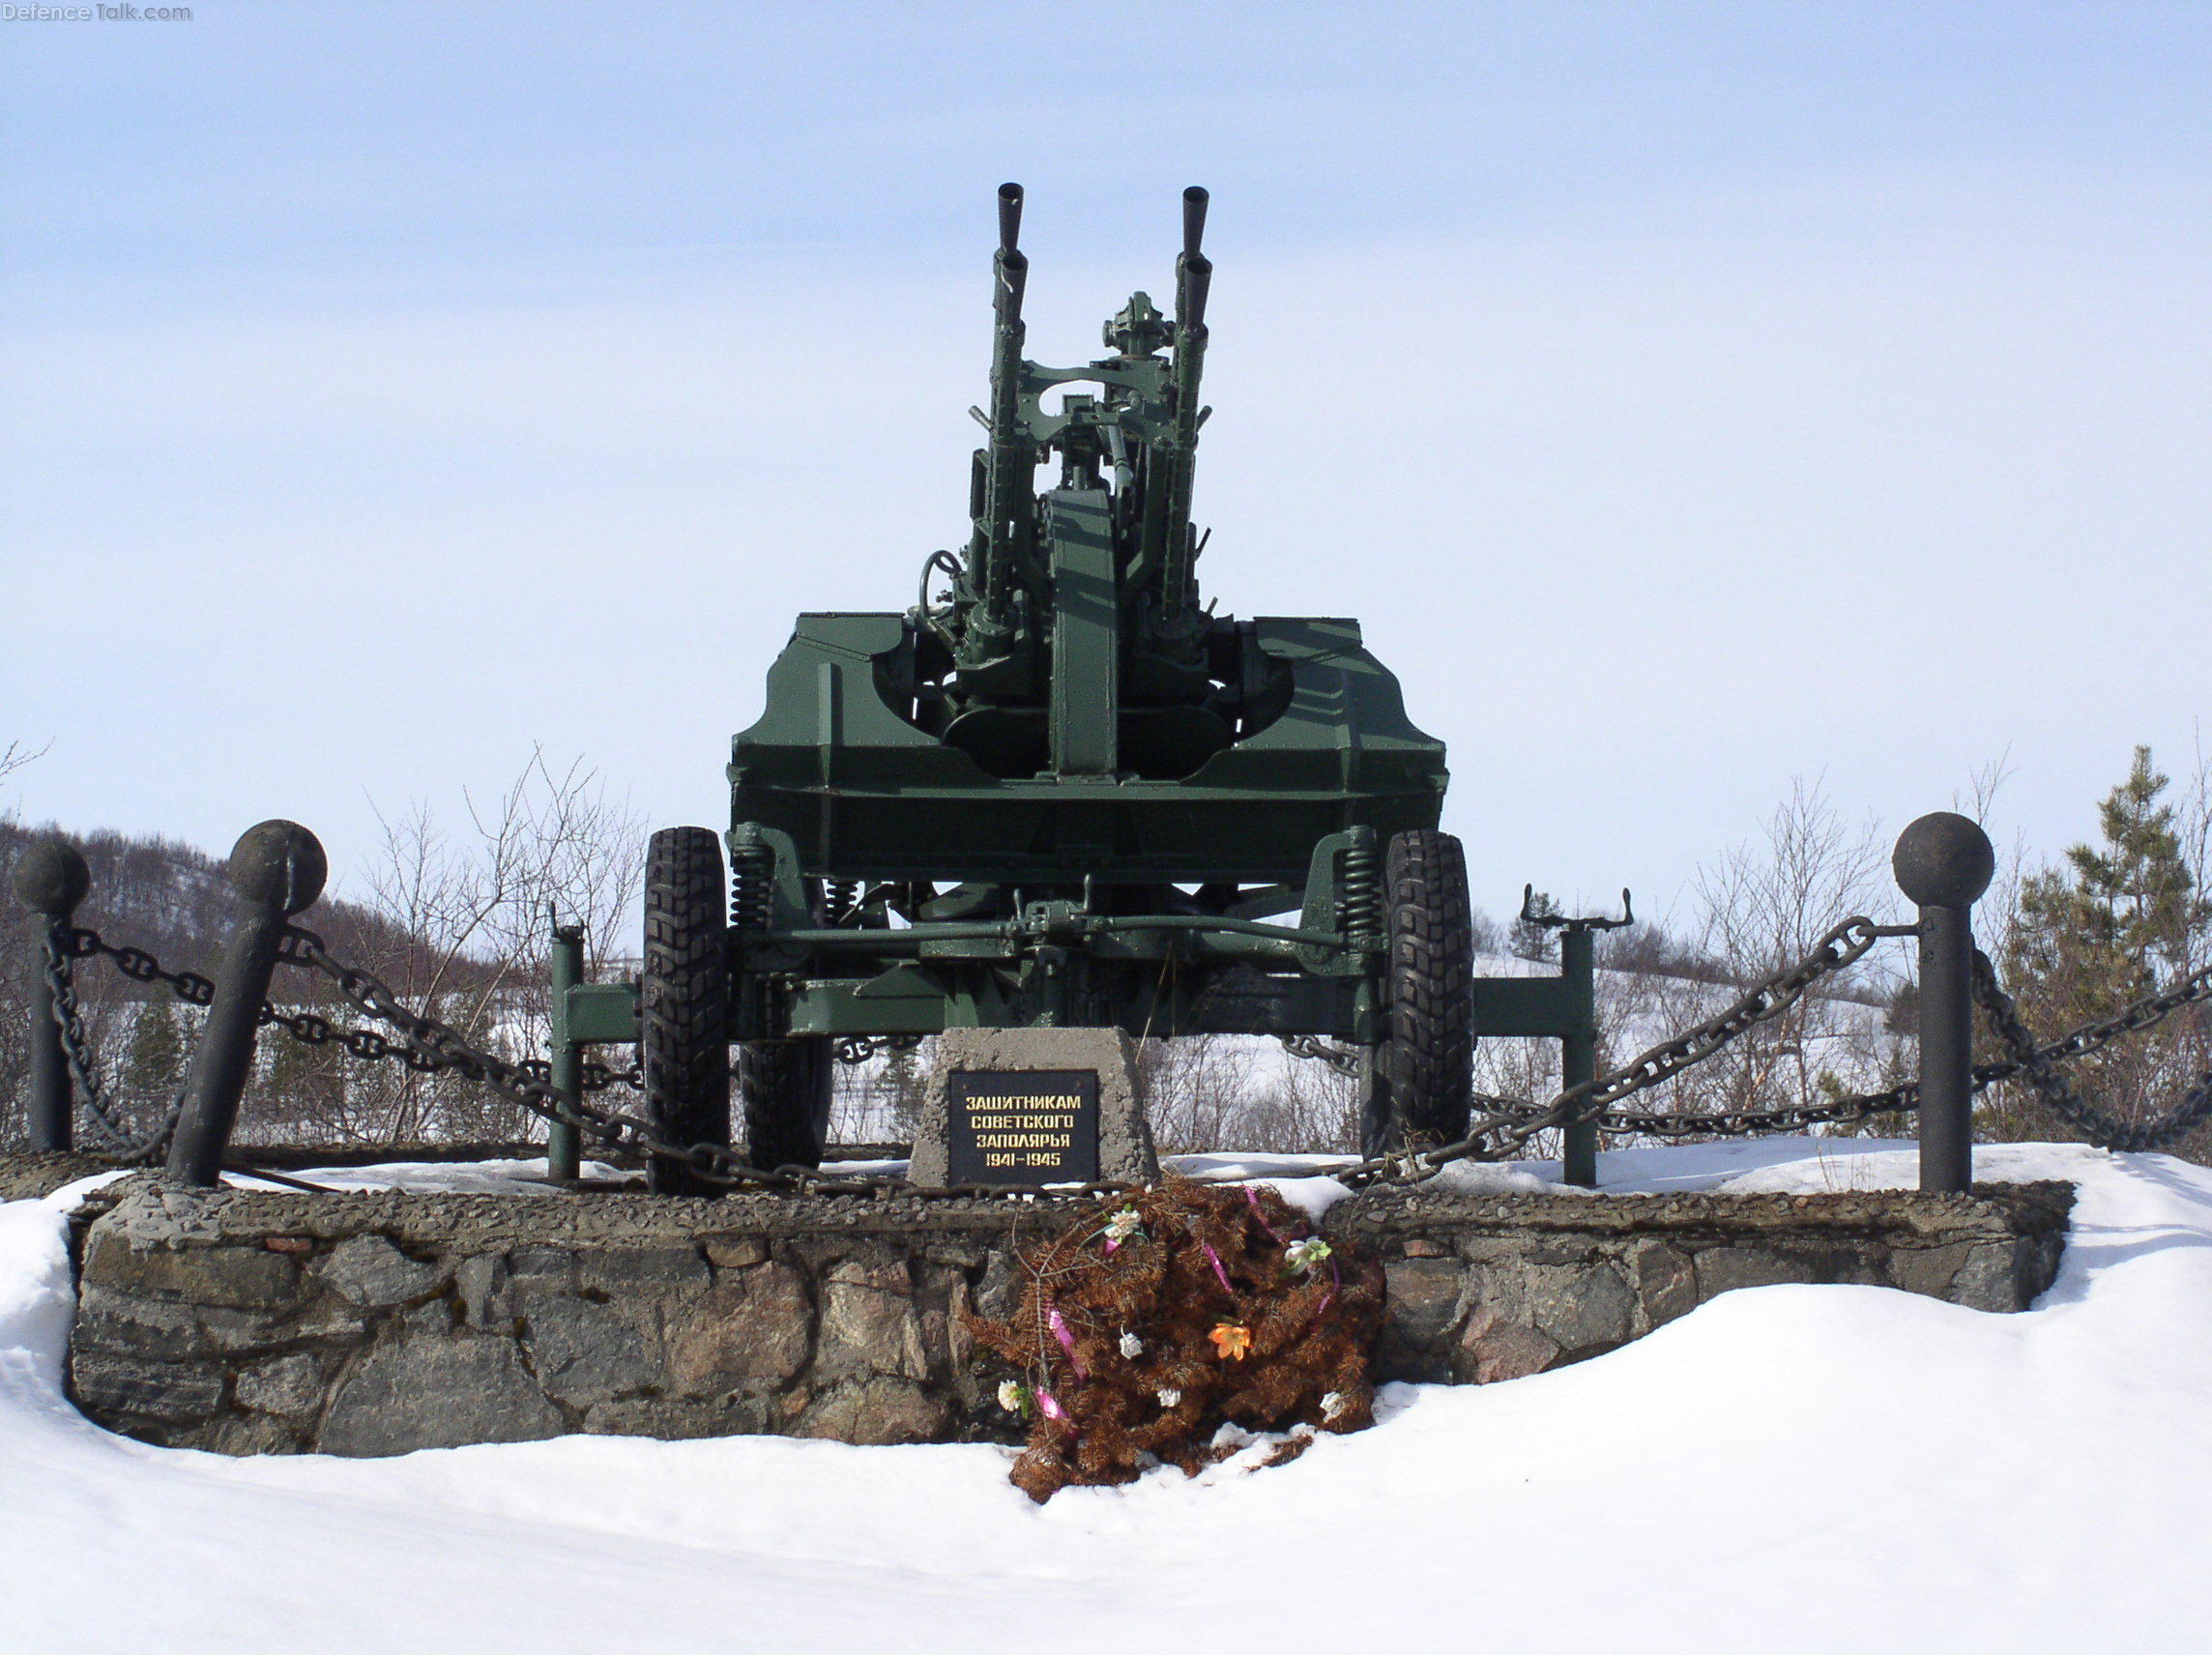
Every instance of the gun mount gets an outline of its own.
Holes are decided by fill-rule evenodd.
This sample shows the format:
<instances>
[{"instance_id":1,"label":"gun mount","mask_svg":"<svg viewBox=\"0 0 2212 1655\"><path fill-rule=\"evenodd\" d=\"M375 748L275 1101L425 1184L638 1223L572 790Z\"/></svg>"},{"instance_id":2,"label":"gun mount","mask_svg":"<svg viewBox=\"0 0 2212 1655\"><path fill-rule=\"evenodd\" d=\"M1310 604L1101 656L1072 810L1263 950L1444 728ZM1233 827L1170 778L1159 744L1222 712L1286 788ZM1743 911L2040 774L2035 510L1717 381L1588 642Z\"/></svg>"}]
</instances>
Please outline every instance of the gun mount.
<instances>
[{"instance_id":1,"label":"gun mount","mask_svg":"<svg viewBox=\"0 0 2212 1655\"><path fill-rule=\"evenodd\" d=\"M1022 189L1000 189L989 408L970 410L987 433L973 461L966 548L931 554L909 611L806 613L769 674L764 714L733 740L727 916L721 848L705 828L667 829L653 841L640 1011L649 1109L673 1132L729 1143L727 1043L738 1043L751 1158L762 1166L819 1161L833 1041L982 1026L1105 1026L1158 1036L1214 1032L1331 1035L1363 1051L1369 1146L1455 1136L1469 1116L1469 907L1458 841L1436 831L1446 778L1443 746L1407 720L1396 680L1363 648L1356 621L1324 617L1236 619L1201 602L1196 567L1207 541L1191 518L1211 264L1202 250L1208 193L1186 189L1172 319L1140 291L1104 326L1105 357L1066 369L1025 358ZM1057 460L1058 480L1039 492L1037 469Z\"/></svg>"}]
</instances>

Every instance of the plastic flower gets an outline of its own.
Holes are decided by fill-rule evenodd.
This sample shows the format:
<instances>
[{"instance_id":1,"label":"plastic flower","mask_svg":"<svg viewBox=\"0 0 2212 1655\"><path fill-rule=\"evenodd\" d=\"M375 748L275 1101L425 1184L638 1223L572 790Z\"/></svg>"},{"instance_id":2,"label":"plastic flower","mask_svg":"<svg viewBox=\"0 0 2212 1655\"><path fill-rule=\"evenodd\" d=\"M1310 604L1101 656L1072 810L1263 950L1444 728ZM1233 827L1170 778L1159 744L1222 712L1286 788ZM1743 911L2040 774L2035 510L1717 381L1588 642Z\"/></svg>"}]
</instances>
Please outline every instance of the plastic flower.
<instances>
[{"instance_id":1,"label":"plastic flower","mask_svg":"<svg viewBox=\"0 0 2212 1655\"><path fill-rule=\"evenodd\" d=\"M1285 1250L1285 1261L1295 1271L1303 1272L1311 1271L1330 1257L1332 1250L1328 1243L1319 1237L1310 1237L1291 1243Z\"/></svg>"},{"instance_id":2,"label":"plastic flower","mask_svg":"<svg viewBox=\"0 0 2212 1655\"><path fill-rule=\"evenodd\" d=\"M1183 1394L1179 1388L1161 1388L1155 1393L1162 1408L1171 1409L1179 1406Z\"/></svg>"},{"instance_id":3,"label":"plastic flower","mask_svg":"<svg viewBox=\"0 0 2212 1655\"><path fill-rule=\"evenodd\" d=\"M1251 1350L1252 1336L1250 1329L1242 1325L1225 1321L1215 1326L1208 1336L1217 1346L1217 1355L1224 1360L1242 1360Z\"/></svg>"},{"instance_id":4,"label":"plastic flower","mask_svg":"<svg viewBox=\"0 0 2212 1655\"><path fill-rule=\"evenodd\" d=\"M1103 1227L1106 1252L1112 1253L1128 1240L1141 1236L1142 1215L1133 1208L1124 1207L1112 1214Z\"/></svg>"},{"instance_id":5,"label":"plastic flower","mask_svg":"<svg viewBox=\"0 0 2212 1655\"><path fill-rule=\"evenodd\" d=\"M1143 1342L1136 1334L1125 1331L1120 1335L1119 1347L1121 1356L1126 1359L1133 1359L1142 1354L1144 1350Z\"/></svg>"},{"instance_id":6,"label":"plastic flower","mask_svg":"<svg viewBox=\"0 0 2212 1655\"><path fill-rule=\"evenodd\" d=\"M1334 1420L1350 1409L1353 1399L1349 1394L1339 1391L1332 1391L1325 1394L1322 1400L1322 1409L1324 1420Z\"/></svg>"},{"instance_id":7,"label":"plastic flower","mask_svg":"<svg viewBox=\"0 0 2212 1655\"><path fill-rule=\"evenodd\" d=\"M1032 1395L1029 1387L1021 1382L1009 1379L1002 1382L998 1387L997 1400L1004 1410L1027 1417L1032 1410Z\"/></svg>"}]
</instances>

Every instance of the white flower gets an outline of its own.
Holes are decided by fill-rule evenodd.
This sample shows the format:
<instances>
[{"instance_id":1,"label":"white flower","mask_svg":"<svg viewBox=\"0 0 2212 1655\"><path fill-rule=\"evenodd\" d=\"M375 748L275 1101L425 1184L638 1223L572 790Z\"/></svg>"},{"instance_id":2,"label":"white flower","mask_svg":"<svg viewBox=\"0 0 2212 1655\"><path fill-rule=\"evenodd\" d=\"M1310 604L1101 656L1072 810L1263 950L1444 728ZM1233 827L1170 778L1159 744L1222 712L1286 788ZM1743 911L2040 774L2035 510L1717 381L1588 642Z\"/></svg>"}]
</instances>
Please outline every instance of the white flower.
<instances>
[{"instance_id":1,"label":"white flower","mask_svg":"<svg viewBox=\"0 0 2212 1655\"><path fill-rule=\"evenodd\" d=\"M1004 1380L998 1387L997 1398L1001 1407L1008 1412L1019 1413L1027 1412L1028 1393L1026 1386L1015 1380Z\"/></svg>"},{"instance_id":2,"label":"white flower","mask_svg":"<svg viewBox=\"0 0 2212 1655\"><path fill-rule=\"evenodd\" d=\"M1133 1208L1125 1207L1113 1213L1105 1224L1103 1233L1110 1241L1118 1245L1129 1239L1141 1227L1143 1217Z\"/></svg>"},{"instance_id":3,"label":"white flower","mask_svg":"<svg viewBox=\"0 0 2212 1655\"><path fill-rule=\"evenodd\" d=\"M1330 1391L1322 1400L1322 1408L1324 1420L1334 1420L1347 1411L1352 1405L1353 1398L1348 1394L1338 1391Z\"/></svg>"},{"instance_id":4,"label":"white flower","mask_svg":"<svg viewBox=\"0 0 2212 1655\"><path fill-rule=\"evenodd\" d=\"M1142 1354L1144 1348L1143 1342L1137 1335L1124 1331L1120 1336L1119 1347L1121 1356L1126 1359L1133 1359Z\"/></svg>"},{"instance_id":5,"label":"white flower","mask_svg":"<svg viewBox=\"0 0 2212 1655\"><path fill-rule=\"evenodd\" d=\"M1302 1272L1311 1270L1330 1257L1332 1250L1326 1242L1319 1237L1310 1237L1291 1243L1285 1253L1286 1262L1295 1270Z\"/></svg>"},{"instance_id":6,"label":"white flower","mask_svg":"<svg viewBox=\"0 0 2212 1655\"><path fill-rule=\"evenodd\" d=\"M1182 1392L1177 1388L1162 1388L1156 1393L1162 1408L1173 1408L1179 1405L1182 1397Z\"/></svg>"}]
</instances>

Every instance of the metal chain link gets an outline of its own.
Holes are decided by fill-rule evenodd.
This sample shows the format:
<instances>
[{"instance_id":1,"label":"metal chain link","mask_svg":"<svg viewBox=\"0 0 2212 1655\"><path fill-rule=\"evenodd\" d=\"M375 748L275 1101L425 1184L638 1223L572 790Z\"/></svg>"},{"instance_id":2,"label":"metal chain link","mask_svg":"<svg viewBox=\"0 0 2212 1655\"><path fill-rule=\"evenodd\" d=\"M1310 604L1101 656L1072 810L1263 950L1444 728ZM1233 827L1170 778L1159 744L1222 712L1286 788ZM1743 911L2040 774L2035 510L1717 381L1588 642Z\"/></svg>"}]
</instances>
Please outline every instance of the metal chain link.
<instances>
[{"instance_id":1,"label":"metal chain link","mask_svg":"<svg viewBox=\"0 0 2212 1655\"><path fill-rule=\"evenodd\" d=\"M964 1185L939 1189L918 1189L904 1178L880 1176L840 1178L794 1165L766 1170L750 1167L729 1147L705 1143L683 1147L662 1137L650 1121L569 1096L532 1071L543 1065L511 1061L475 1048L456 1031L436 1019L414 1011L373 973L335 961L317 935L298 926L286 926L280 959L323 973L355 1008L397 1030L406 1044L439 1069L451 1070L484 1086L547 1121L572 1125L608 1144L681 1163L697 1178L728 1188L783 1189L804 1194L944 1199L1068 1197L1077 1198L1128 1191L1133 1184L1107 1180L1062 1186Z\"/></svg>"},{"instance_id":2,"label":"metal chain link","mask_svg":"<svg viewBox=\"0 0 2212 1655\"><path fill-rule=\"evenodd\" d=\"M1882 939L1917 935L1915 925L1879 926L1858 915L1830 929L1802 959L1753 987L1724 1011L1539 1106L1528 1100L1474 1094L1482 1114L1458 1143L1365 1160L1332 1175L1351 1184L1423 1179L1454 1160L1506 1160L1541 1131L1588 1120L1605 1130L1659 1136L1740 1136L1858 1120L1918 1107L1917 1084L1819 1103L1755 1111L1659 1113L1610 1108L1703 1061L1753 1029L1785 1013L1821 979L1850 967ZM833 1178L805 1168L755 1169L723 1145L674 1145L637 1116L590 1105L552 1087L545 1060L510 1061L476 1048L449 1025L411 1010L375 974L335 961L316 935L295 925L286 929L281 959L324 973L354 1007L400 1031L395 1041L372 1030L345 1030L311 1012L284 1012L265 1001L257 1018L311 1047L336 1044L363 1060L393 1060L420 1073L456 1071L546 1120L576 1126L612 1145L681 1162L697 1176L727 1187L782 1188L820 1194L973 1196L1085 1195L1128 1187L1108 1182L1060 1188L990 1185L926 1192L891 1177ZM2107 1148L2144 1149L2168 1145L2212 1113L2212 1071L2201 1077L2168 1115L2143 1124L2124 1121L2079 1098L2056 1072L2057 1062L2095 1052L2121 1035L2154 1027L2179 1008L2212 999L2212 967L2116 1013L2040 1046L2020 1020L1986 955L1976 950L1975 995L2014 1059L1974 1068L1974 1090L2023 1074L2053 1112ZM111 1115L74 997L72 961L103 954L131 981L165 983L189 1005L211 1004L215 985L197 973L169 973L146 949L109 944L95 932L57 923L45 940L45 973L62 1040L96 1125L126 1159L143 1158L166 1143L184 1105L183 1086L151 1135L133 1136ZM1279 1037L1287 1053L1352 1077L1360 1074L1364 1054L1311 1034ZM839 1061L862 1063L881 1050L913 1050L921 1036L846 1036L836 1043ZM644 1088L641 1066L619 1071L586 1061L582 1091Z\"/></svg>"},{"instance_id":3,"label":"metal chain link","mask_svg":"<svg viewBox=\"0 0 2212 1655\"><path fill-rule=\"evenodd\" d=\"M836 1060L841 1064L856 1065L869 1061L879 1051L911 1052L918 1048L925 1036L918 1034L836 1035L833 1050Z\"/></svg>"},{"instance_id":4,"label":"metal chain link","mask_svg":"<svg viewBox=\"0 0 2212 1655\"><path fill-rule=\"evenodd\" d=\"M202 1009L212 1004L215 989L212 979L192 972L172 973L164 969L153 954L136 946L111 944L92 930L56 924L53 933L73 958L107 956L122 975L142 983L161 982L169 985L178 999Z\"/></svg>"},{"instance_id":5,"label":"metal chain link","mask_svg":"<svg viewBox=\"0 0 2212 1655\"><path fill-rule=\"evenodd\" d=\"M1975 997L1999 1038L2015 1057L2015 1073L2023 1075L2045 1106L2102 1148L2131 1151L2156 1149L2173 1143L2212 1113L2212 1070L2200 1076L2172 1110L2151 1121L2126 1122L2081 1098L2056 1071L2057 1059L2095 1049L2112 1035L2084 1040L2078 1050L2059 1051L2075 1039L2072 1034L2050 1046L2040 1046L2019 1018L2016 1002L2000 987L1989 957L1977 948L1973 968ZM2145 1029L2183 1004L2207 996L2192 990L2195 976L2173 990L2141 1002L2104 1025L2091 1025L2074 1033L2087 1037L2111 1026L2113 1034L2125 1031L2118 1024ZM2172 1002L2151 1015L2147 1009L2167 1000Z\"/></svg>"},{"instance_id":6,"label":"metal chain link","mask_svg":"<svg viewBox=\"0 0 2212 1655\"><path fill-rule=\"evenodd\" d=\"M1628 1063L1563 1091L1533 1114L1518 1104L1485 1113L1456 1144L1372 1158L1332 1176L1355 1185L1381 1180L1415 1182L1455 1160L1506 1160L1540 1131L1586 1120L1602 1120L1610 1105L1660 1084L1710 1057L1752 1029L1785 1013L1820 980L1856 963L1880 940L1918 934L1918 926L1879 926L1864 915L1853 915L1825 933L1803 958L1749 989L1735 1002L1713 1017L1644 1052ZM1848 1111L1853 1099L1833 1104L1761 1114L1772 1118L1823 1118L1827 1111ZM1746 1114L1694 1118L1752 1121L1759 1118ZM1760 1130L1746 1123L1738 1131ZM1715 1130L1702 1124L1690 1130Z\"/></svg>"},{"instance_id":7,"label":"metal chain link","mask_svg":"<svg viewBox=\"0 0 2212 1655\"><path fill-rule=\"evenodd\" d=\"M72 969L74 960L96 950L79 948L79 940L94 935L58 923L49 927L44 943L44 976L49 992L51 1012L88 1117L116 1158L131 1164L149 1161L164 1149L183 1112L187 1084L181 1080L170 1102L144 1132L134 1133L119 1118L103 1082L76 999ZM153 958L139 950L129 951L149 963ZM155 963L153 975L168 978Z\"/></svg>"}]
</instances>

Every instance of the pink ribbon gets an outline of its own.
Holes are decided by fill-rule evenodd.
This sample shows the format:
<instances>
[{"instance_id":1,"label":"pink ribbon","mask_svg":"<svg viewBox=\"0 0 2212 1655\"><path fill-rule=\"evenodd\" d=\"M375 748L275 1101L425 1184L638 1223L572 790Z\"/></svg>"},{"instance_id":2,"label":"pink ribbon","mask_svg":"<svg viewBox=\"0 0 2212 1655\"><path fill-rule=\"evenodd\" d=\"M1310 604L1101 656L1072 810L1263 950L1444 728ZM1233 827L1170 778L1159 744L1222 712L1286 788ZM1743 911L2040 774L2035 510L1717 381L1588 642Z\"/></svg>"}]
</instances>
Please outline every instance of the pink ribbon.
<instances>
[{"instance_id":1,"label":"pink ribbon","mask_svg":"<svg viewBox=\"0 0 2212 1655\"><path fill-rule=\"evenodd\" d=\"M1065 1420L1068 1416L1063 1408L1049 1391L1040 1386L1035 1389L1034 1394L1039 1409L1046 1417L1056 1420Z\"/></svg>"},{"instance_id":2,"label":"pink ribbon","mask_svg":"<svg viewBox=\"0 0 2212 1655\"><path fill-rule=\"evenodd\" d=\"M1087 1379L1087 1371L1077 1352L1074 1340L1060 1311L1056 1308L1049 1313L1048 1325L1066 1354L1077 1379Z\"/></svg>"},{"instance_id":3,"label":"pink ribbon","mask_svg":"<svg viewBox=\"0 0 2212 1655\"><path fill-rule=\"evenodd\" d=\"M1202 1242L1202 1246L1225 1291L1234 1297L1236 1292L1216 1252L1209 1244Z\"/></svg>"},{"instance_id":4,"label":"pink ribbon","mask_svg":"<svg viewBox=\"0 0 2212 1655\"><path fill-rule=\"evenodd\" d=\"M1255 1217L1265 1232L1280 1245L1287 1245L1281 1235L1266 1219L1255 1188L1247 1183L1243 1189Z\"/></svg>"}]
</instances>

